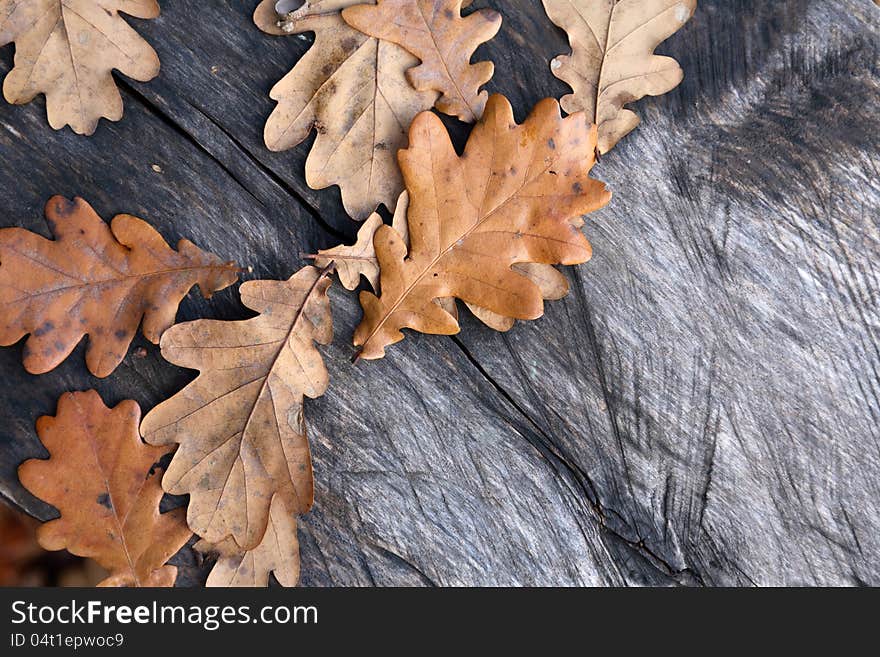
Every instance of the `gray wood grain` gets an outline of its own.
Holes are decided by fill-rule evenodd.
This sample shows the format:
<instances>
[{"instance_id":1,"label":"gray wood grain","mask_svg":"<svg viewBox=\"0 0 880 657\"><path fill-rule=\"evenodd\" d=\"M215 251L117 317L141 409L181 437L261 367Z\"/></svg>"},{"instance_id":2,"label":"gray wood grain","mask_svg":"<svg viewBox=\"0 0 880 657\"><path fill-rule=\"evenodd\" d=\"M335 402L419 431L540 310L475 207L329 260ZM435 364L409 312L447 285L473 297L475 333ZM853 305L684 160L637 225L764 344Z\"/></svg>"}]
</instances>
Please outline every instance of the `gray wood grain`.
<instances>
[{"instance_id":1,"label":"gray wood grain","mask_svg":"<svg viewBox=\"0 0 880 657\"><path fill-rule=\"evenodd\" d=\"M686 81L671 94L636 104L644 123L601 161L594 174L611 185L616 198L584 228L596 252L592 263L567 270L573 293L548 305L546 317L498 335L468 317L456 338L410 335L382 361L350 365L350 336L361 315L355 297L336 285L332 292L336 339L325 351L333 380L328 395L307 404L318 485L316 507L301 523L304 585L681 585L880 584L880 365L877 273L880 121L878 102L878 8L869 0L788 0L773 3L703 0L693 20L659 49L682 62ZM152 221L168 239L189 236L203 247L255 268L250 277L285 277L302 265L299 255L355 235L334 190L310 191L301 175L308 144L278 155L262 147L262 125L272 108L267 91L310 45L310 37L271 38L249 22L255 1L205 3L165 2L159 20L134 22L163 58L162 76L148 84L121 81L127 114L120 124L102 123L93 139L50 131L41 101L22 107L0 105L0 204L4 225L20 225L47 235L41 207L51 194L83 195L106 217L128 211ZM112 377L98 382L83 368L81 348L55 372L34 378L20 368L20 346L0 350L0 369L7 384L0 402L0 494L41 518L53 512L19 488L14 469L21 460L42 454L32 426L64 390L97 387L109 404L133 397L146 409L181 388L193 375L163 362L156 348L139 339L148 357L130 357ZM500 35L476 54L495 60L497 73L488 88L508 95L521 119L538 99L566 92L546 64L567 45L535 0L477 1L474 7L494 6L506 17ZM247 317L233 288L207 302L191 294L179 317ZM177 556L192 583L205 573L191 553ZM12 48L0 50L0 75L11 67ZM468 129L447 121L460 145Z\"/></svg>"}]
</instances>

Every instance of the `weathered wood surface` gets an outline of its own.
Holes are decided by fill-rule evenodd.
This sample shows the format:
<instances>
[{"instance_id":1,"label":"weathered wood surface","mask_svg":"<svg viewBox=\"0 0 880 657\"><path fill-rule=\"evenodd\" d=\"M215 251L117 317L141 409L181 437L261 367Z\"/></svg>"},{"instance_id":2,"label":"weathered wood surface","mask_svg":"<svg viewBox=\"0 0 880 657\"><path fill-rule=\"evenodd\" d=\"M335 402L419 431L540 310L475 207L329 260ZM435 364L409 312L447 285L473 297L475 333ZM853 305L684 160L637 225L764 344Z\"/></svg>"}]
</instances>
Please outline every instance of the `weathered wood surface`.
<instances>
[{"instance_id":1,"label":"weathered wood surface","mask_svg":"<svg viewBox=\"0 0 880 657\"><path fill-rule=\"evenodd\" d=\"M573 294L548 306L545 318L497 335L468 318L459 337L410 336L382 361L350 365L350 337L360 315L355 296L334 286L335 342L325 351L333 378L329 394L307 405L318 483L316 509L302 521L303 585L880 584L880 365L878 293L880 104L878 100L878 7L870 0L751 2L744 0L702 0L694 20L659 49L681 61L687 79L675 92L637 104L644 123L594 170L617 194L585 227L596 254L591 264L568 270ZM337 190L310 191L301 176L307 147L273 155L262 146L262 125L273 106L267 91L308 47L311 37L268 38L250 23L256 0L195 3L165 1L159 20L135 22L163 59L162 76L147 85L122 80L126 117L118 124L103 122L92 139L50 131L41 101L19 108L0 103L0 191L2 222L48 234L41 207L52 194L83 195L107 218L120 211L148 218L170 239L189 236L201 246L255 268L251 277L286 277L302 264L299 255L353 236L357 226L343 215ZM19 346L0 350L0 494L41 518L52 512L21 489L14 474L19 461L42 453L32 427L37 416L52 412L62 391L97 387L109 404L133 397L146 409L177 390L194 375L163 362L156 348L139 339L149 356L128 359L110 379L97 381L83 369L82 348L56 371L37 378L22 371ZM537 0L475 1L477 7L492 5L506 17L500 36L477 52L496 61L497 72L488 89L508 94L521 120L537 99L566 91L549 73L547 61L566 50L565 37L548 22ZM179 318L247 316L232 289L207 302L194 295L185 301ZM0 75L11 67L12 47L0 51Z\"/></svg>"}]
</instances>

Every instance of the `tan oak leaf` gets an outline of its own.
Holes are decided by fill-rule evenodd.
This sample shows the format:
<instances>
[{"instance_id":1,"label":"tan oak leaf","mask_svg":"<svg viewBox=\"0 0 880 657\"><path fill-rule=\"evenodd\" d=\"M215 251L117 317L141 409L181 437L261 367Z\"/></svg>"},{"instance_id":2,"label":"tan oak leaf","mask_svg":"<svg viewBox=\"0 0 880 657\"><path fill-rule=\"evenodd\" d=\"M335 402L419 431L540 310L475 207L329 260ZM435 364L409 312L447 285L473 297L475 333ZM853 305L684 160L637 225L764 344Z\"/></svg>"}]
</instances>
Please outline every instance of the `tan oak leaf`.
<instances>
[{"instance_id":1,"label":"tan oak leaf","mask_svg":"<svg viewBox=\"0 0 880 657\"><path fill-rule=\"evenodd\" d=\"M495 66L490 60L471 64L470 59L478 46L494 37L500 29L502 18L498 12L488 9L477 10L465 17L461 16L462 0L377 0L376 6L365 4L345 9L341 14L348 24L369 35L398 44L420 59L421 64L407 71L407 77L416 89L438 91L441 95L436 104L437 109L467 122L473 122L481 116L488 94L479 88L491 79Z\"/></svg>"},{"instance_id":2,"label":"tan oak leaf","mask_svg":"<svg viewBox=\"0 0 880 657\"><path fill-rule=\"evenodd\" d=\"M328 297L329 271L307 266L285 281L262 280L245 282L240 289L242 302L260 315L243 321L198 320L176 325L161 337L162 355L173 364L200 371L199 376L176 395L155 407L145 418L140 429L147 443L158 445L180 444L162 482L166 492L191 495L187 519L193 531L208 542L217 545L231 537L242 550L251 550L262 542L270 517L270 502L277 496L289 513L300 514L309 510L313 501L312 467L303 412L303 398L323 395L330 378L315 343L328 344L332 338L332 322Z\"/></svg>"},{"instance_id":3,"label":"tan oak leaf","mask_svg":"<svg viewBox=\"0 0 880 657\"><path fill-rule=\"evenodd\" d=\"M532 282L539 288L541 296L544 300L557 300L563 298L569 291L568 279L552 265L541 263L518 263L511 266L512 270L520 274ZM470 311L481 321L492 329L503 332L510 330L516 322L515 318L502 315L472 303L465 302Z\"/></svg>"},{"instance_id":4,"label":"tan oak leaf","mask_svg":"<svg viewBox=\"0 0 880 657\"><path fill-rule=\"evenodd\" d=\"M270 573L273 573L279 584L286 587L295 587L299 580L300 570L300 560L296 518L293 514L287 512L281 499L276 496L270 506L269 519L266 531L259 545L248 551L242 551L231 537L216 547L203 540L196 544L196 549L203 553L217 553L217 561L212 569L206 582L208 587L264 587L268 585Z\"/></svg>"},{"instance_id":5,"label":"tan oak leaf","mask_svg":"<svg viewBox=\"0 0 880 657\"><path fill-rule=\"evenodd\" d=\"M382 217L377 213L373 213L364 223L358 232L355 245L339 245L330 249L320 250L314 258L315 266L323 268L334 262L341 283L346 289L353 290L358 287L361 275L367 279L374 290L378 290L379 274L379 266L373 245L373 238L379 227L383 225ZM399 198L395 208L392 227L407 240L406 214L408 203L408 194L404 191Z\"/></svg>"},{"instance_id":6,"label":"tan oak leaf","mask_svg":"<svg viewBox=\"0 0 880 657\"><path fill-rule=\"evenodd\" d=\"M273 151L287 150L304 141L313 129L318 134L306 161L306 182L313 190L339 185L345 210L354 220L363 221L381 204L391 209L404 187L395 156L398 150L406 146L407 130L415 115L432 107L438 94L431 91L415 91L405 77L405 71L419 62L397 44L369 37L346 24L339 11L362 0L307 0L301 7L282 16L277 13L275 0L264 0L257 9L254 18L257 25L270 34L295 34L315 32L315 42L295 66L271 91L270 95L278 104L266 123L264 135L266 146Z\"/></svg>"},{"instance_id":7,"label":"tan oak leaf","mask_svg":"<svg viewBox=\"0 0 880 657\"><path fill-rule=\"evenodd\" d=\"M560 55L551 62L551 69L556 77L567 83L574 91L561 99L561 107L568 113L583 111L590 120L599 126L598 150L604 154L639 124L638 115L623 106L647 95L656 96L668 92L681 82L683 73L678 63L672 58L653 54L656 47L686 23L696 9L696 0L542 0L549 19L567 33L572 50L571 55Z\"/></svg>"},{"instance_id":8,"label":"tan oak leaf","mask_svg":"<svg viewBox=\"0 0 880 657\"><path fill-rule=\"evenodd\" d=\"M123 116L123 102L112 76L114 69L135 80L147 82L159 74L160 64L156 51L119 15L124 13L137 18L152 19L160 14L157 0L0 0L0 47L15 41L15 65L4 81L3 93L10 103L22 104L29 102L38 94L45 94L49 124L56 130L68 125L78 134L92 135L101 117L116 121Z\"/></svg>"}]
</instances>

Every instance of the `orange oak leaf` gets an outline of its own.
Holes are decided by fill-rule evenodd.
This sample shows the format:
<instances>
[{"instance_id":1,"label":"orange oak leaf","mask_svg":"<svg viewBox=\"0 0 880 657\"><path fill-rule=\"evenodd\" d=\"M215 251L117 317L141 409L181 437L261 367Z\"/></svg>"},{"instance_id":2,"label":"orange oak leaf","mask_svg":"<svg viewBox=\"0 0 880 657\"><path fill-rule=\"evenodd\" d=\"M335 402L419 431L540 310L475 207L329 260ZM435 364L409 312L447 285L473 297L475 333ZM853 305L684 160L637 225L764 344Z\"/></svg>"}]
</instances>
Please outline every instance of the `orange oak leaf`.
<instances>
[{"instance_id":1,"label":"orange oak leaf","mask_svg":"<svg viewBox=\"0 0 880 657\"><path fill-rule=\"evenodd\" d=\"M356 290L361 276L366 278L375 292L379 293L379 264L373 241L375 234L383 224L381 217L375 212L360 228L355 245L341 245L321 251L314 257L315 266L322 267L334 262L342 285L349 290ZM563 298L569 290L567 279L551 265L539 263L519 263L512 266L513 270L532 280L540 289L544 300L555 300ZM466 303L472 313L489 327L502 332L510 330L515 324L516 319L502 316L473 304ZM406 217L409 202L407 192L402 192L393 217L392 228L399 234L408 251L409 241ZM457 319L457 310L454 300L446 299L441 301L444 308Z\"/></svg>"},{"instance_id":2,"label":"orange oak leaf","mask_svg":"<svg viewBox=\"0 0 880 657\"><path fill-rule=\"evenodd\" d=\"M56 416L42 416L37 423L37 431L49 454L48 460L33 459L21 464L18 477L25 488L59 510L61 516L38 527L38 541L47 550L66 549L73 554L94 559L111 574L99 586L172 586L176 577L176 567L164 565L191 537L182 508L162 514L158 508L163 492L159 482L160 460L169 450L145 445L137 432L141 411L135 401L125 400L112 409L106 408L97 391L66 393L59 399Z\"/></svg>"},{"instance_id":3,"label":"orange oak leaf","mask_svg":"<svg viewBox=\"0 0 880 657\"><path fill-rule=\"evenodd\" d=\"M46 205L46 216L56 240L50 240L21 228L0 228L0 345L7 346L30 334L22 353L26 370L37 375L52 370L69 355L83 337L90 336L85 361L91 373L105 378L123 361L128 347L143 319L143 334L156 344L164 331L174 323L178 305L190 289L197 284L205 298L237 281L239 269L183 239L177 244L177 251L170 248L158 232L145 221L129 215L117 215L108 226L84 200L78 198L72 201L56 195Z\"/></svg>"},{"instance_id":4,"label":"orange oak leaf","mask_svg":"<svg viewBox=\"0 0 880 657\"><path fill-rule=\"evenodd\" d=\"M384 357L386 347L403 339L402 327L433 334L455 334L460 330L457 320L433 300L454 297L502 316L518 319L534 319L544 314L541 288L511 267L518 263L571 264L586 262L591 256L591 246L580 231L583 215L604 206L611 198L603 183L588 177L595 160L596 131L580 112L563 119L557 102L551 98L541 101L522 125L516 125L510 103L501 95L489 98L484 114L471 133L462 156L458 156L440 119L429 112L418 115L410 130L410 147L398 155L411 202L408 209L409 249L393 227L380 227L373 240L380 266L381 296L361 291L364 316L353 337L361 358L374 359Z\"/></svg>"},{"instance_id":5,"label":"orange oak leaf","mask_svg":"<svg viewBox=\"0 0 880 657\"><path fill-rule=\"evenodd\" d=\"M101 117L116 121L123 116L123 102L112 76L113 68L136 81L147 81L159 74L160 64L156 51L122 18L121 13L144 19L156 18L160 13L157 0L4 0L0 0L0 47L15 41L15 66L6 78L2 89L9 103L21 104L29 102L38 94L45 93L48 119L52 128L59 129L69 124L76 133L92 135Z\"/></svg>"},{"instance_id":6,"label":"orange oak leaf","mask_svg":"<svg viewBox=\"0 0 880 657\"><path fill-rule=\"evenodd\" d=\"M494 37L500 28L502 19L498 12L487 9L477 10L465 17L461 16L462 0L378 0L376 5L360 5L343 10L342 15L347 23L365 34L398 44L420 59L421 64L407 71L407 77L415 89L422 91L433 90L442 93L435 105L439 111L455 116L466 122L473 122L481 116L487 97L487 92L479 90L480 86L489 81L494 73L494 63L487 61L471 64L470 59L478 46Z\"/></svg>"},{"instance_id":7,"label":"orange oak leaf","mask_svg":"<svg viewBox=\"0 0 880 657\"><path fill-rule=\"evenodd\" d=\"M518 263L511 266L512 271L520 274L532 282L539 288L542 299L547 300L557 300L562 298L569 292L569 285L567 279L552 265L541 263ZM470 311L481 321L492 329L502 332L510 330L516 322L515 318L502 315L472 303L465 302Z\"/></svg>"},{"instance_id":8,"label":"orange oak leaf","mask_svg":"<svg viewBox=\"0 0 880 657\"><path fill-rule=\"evenodd\" d=\"M291 513L300 514L309 510L313 501L312 468L303 411L303 397L316 398L325 392L330 378L315 343L328 344L332 338L332 321L327 293L330 271L306 266L286 281L257 280L244 283L240 289L243 304L261 314L244 321L198 320L177 325L166 332L161 341L162 355L173 364L199 370L199 376L176 395L154 408L143 420L141 430L146 442L156 445L180 444L162 482L166 492L191 495L187 520L194 532L211 544L219 544L231 536L241 550L251 550L261 543L268 525L271 500L277 495Z\"/></svg>"}]
</instances>

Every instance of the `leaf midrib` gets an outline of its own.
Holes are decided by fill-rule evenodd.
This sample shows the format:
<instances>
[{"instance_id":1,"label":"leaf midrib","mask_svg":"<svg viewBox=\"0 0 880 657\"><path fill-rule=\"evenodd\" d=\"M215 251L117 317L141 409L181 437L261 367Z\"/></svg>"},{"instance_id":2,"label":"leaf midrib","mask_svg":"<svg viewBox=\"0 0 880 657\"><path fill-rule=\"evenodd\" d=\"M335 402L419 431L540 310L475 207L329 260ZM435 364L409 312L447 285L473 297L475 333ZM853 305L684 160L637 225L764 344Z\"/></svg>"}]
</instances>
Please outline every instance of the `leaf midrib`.
<instances>
[{"instance_id":1,"label":"leaf midrib","mask_svg":"<svg viewBox=\"0 0 880 657\"><path fill-rule=\"evenodd\" d=\"M465 96L456 79L452 74L435 36L430 24L422 9L422 5L417 3L420 15L426 28L427 33L429 34L438 58L444 69L448 78L452 84L464 105L471 113L474 120L478 118L476 112ZM467 121L472 117L466 117L462 119ZM473 66L469 62L466 66ZM463 20L459 14L459 19ZM437 17L435 16L432 21Z\"/></svg>"},{"instance_id":2,"label":"leaf midrib","mask_svg":"<svg viewBox=\"0 0 880 657\"><path fill-rule=\"evenodd\" d=\"M283 339L279 341L279 347L272 358L271 364L267 370L259 390L255 396L248 413L247 419L238 438L239 444L237 448L236 460L241 458L240 448L254 415L256 407L266 390L271 375L285 346L294 332L319 283L325 278L324 274L320 273L307 292L302 304L298 309L289 329ZM212 511L208 526L212 525L219 509L219 499L222 499L234 468L230 467L221 489L217 504ZM248 534L250 518L247 510L248 496L245 494L245 509L246 525L244 534ZM279 443L286 460L286 454L278 431ZM274 399L272 403L274 415ZM276 417L276 429L277 427L277 415ZM240 386L237 390L244 386Z\"/></svg>"},{"instance_id":3,"label":"leaf midrib","mask_svg":"<svg viewBox=\"0 0 880 657\"><path fill-rule=\"evenodd\" d=\"M8 303L14 303L37 298L48 295L59 294L72 290L94 287L102 287L114 285L123 285L125 281L137 279L141 280L156 277L166 276L181 273L215 269L233 271L238 268L228 262L223 264L191 266L163 269L141 274L133 274L88 281L80 279L81 283L41 291L16 298ZM41 266L69 277L76 278L68 273L50 266L46 263L13 247L7 247L13 252L22 257L32 261Z\"/></svg>"},{"instance_id":4,"label":"leaf midrib","mask_svg":"<svg viewBox=\"0 0 880 657\"><path fill-rule=\"evenodd\" d=\"M116 504L109 480L99 457L96 444L90 433L88 443L97 467L100 473L111 505L112 517L118 532L118 542L122 549L130 570L132 580L137 588L142 586L137 574L136 566L128 548L124 526L128 516L127 512L124 519L119 517ZM134 501L129 511L134 507L136 500L139 499L148 478L144 478L134 496ZM88 415L76 396L73 397L80 415L84 417Z\"/></svg>"}]
</instances>

